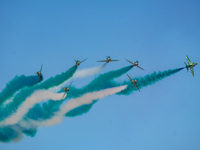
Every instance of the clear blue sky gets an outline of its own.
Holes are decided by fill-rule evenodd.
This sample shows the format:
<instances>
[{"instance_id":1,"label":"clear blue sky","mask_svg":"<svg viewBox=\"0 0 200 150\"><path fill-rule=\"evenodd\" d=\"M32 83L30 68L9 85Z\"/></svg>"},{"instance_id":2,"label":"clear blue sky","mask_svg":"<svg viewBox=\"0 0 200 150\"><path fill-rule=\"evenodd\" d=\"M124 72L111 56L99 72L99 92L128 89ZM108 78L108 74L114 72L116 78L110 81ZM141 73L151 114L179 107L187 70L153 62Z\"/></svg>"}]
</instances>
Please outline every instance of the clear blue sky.
<instances>
[{"instance_id":1,"label":"clear blue sky","mask_svg":"<svg viewBox=\"0 0 200 150\"><path fill-rule=\"evenodd\" d=\"M156 71L162 71L176 68L184 66L185 57L186 53L193 62L200 62L200 56L200 1L196 0L168 0L164 1L156 0L148 1L150 0L118 0L96 1L82 0L38 1L6 1L0 0L0 67L1 71L0 78L0 91L3 90L7 83L17 75L31 75L40 69L41 62L43 65L43 70L44 80L63 72L71 67L74 63L74 59L80 59L89 58L78 68L83 69L98 66L97 60L101 60L109 56L114 59L119 59L119 62L109 63L101 73L117 69L129 65L124 59L128 59L132 61L138 60L141 66L146 70L144 71L134 68L128 72L133 77L143 76ZM0 150L11 150L15 149L26 150L44 149L53 150L61 150L65 149L76 150L100 150L104 149L127 150L131 150L135 149L140 150L198 150L200 146L200 114L200 84L200 68L198 64L194 69L195 77L183 70L150 86L141 89L141 92L135 92L127 96L121 96L115 95L104 98L94 105L90 111L84 115L72 118L66 118L61 124L49 127L43 127L39 129L35 137L24 136L22 140L16 143L0 143ZM92 77L76 81L74 86L85 85L95 77ZM122 75L118 80L127 80L126 75Z\"/></svg>"}]
</instances>

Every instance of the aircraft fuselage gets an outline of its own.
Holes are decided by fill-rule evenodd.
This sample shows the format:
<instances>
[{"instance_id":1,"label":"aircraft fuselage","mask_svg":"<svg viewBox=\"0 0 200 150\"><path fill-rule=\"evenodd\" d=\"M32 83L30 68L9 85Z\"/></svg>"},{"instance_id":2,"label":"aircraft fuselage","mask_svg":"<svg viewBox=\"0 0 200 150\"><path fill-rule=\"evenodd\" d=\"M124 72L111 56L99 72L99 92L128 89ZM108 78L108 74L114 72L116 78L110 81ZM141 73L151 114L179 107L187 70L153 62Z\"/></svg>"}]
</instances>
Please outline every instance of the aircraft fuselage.
<instances>
[{"instance_id":1,"label":"aircraft fuselage","mask_svg":"<svg viewBox=\"0 0 200 150\"><path fill-rule=\"evenodd\" d=\"M79 66L81 62L79 60L78 62L77 60L76 65Z\"/></svg>"},{"instance_id":2,"label":"aircraft fuselage","mask_svg":"<svg viewBox=\"0 0 200 150\"><path fill-rule=\"evenodd\" d=\"M191 65L186 65L186 68L192 68L198 64L199 63L194 63Z\"/></svg>"},{"instance_id":3,"label":"aircraft fuselage","mask_svg":"<svg viewBox=\"0 0 200 150\"><path fill-rule=\"evenodd\" d=\"M41 76L42 76L41 72L37 72L36 74L40 77Z\"/></svg>"},{"instance_id":4,"label":"aircraft fuselage","mask_svg":"<svg viewBox=\"0 0 200 150\"><path fill-rule=\"evenodd\" d=\"M107 58L106 61L108 64L111 60L111 58Z\"/></svg>"},{"instance_id":5,"label":"aircraft fuselage","mask_svg":"<svg viewBox=\"0 0 200 150\"><path fill-rule=\"evenodd\" d=\"M69 88L64 88L65 92L68 92L69 90Z\"/></svg>"},{"instance_id":6,"label":"aircraft fuselage","mask_svg":"<svg viewBox=\"0 0 200 150\"><path fill-rule=\"evenodd\" d=\"M132 83L133 84L135 85L137 82L137 80L133 80Z\"/></svg>"}]
</instances>

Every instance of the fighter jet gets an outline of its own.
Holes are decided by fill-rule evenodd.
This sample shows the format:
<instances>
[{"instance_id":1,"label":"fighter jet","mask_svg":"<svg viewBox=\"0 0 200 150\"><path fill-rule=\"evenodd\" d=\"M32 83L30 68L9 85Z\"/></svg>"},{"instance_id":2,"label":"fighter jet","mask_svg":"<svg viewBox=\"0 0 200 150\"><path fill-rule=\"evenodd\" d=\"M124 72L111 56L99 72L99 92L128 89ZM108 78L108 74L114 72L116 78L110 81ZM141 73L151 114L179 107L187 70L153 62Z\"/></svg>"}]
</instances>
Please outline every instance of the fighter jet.
<instances>
[{"instance_id":1,"label":"fighter jet","mask_svg":"<svg viewBox=\"0 0 200 150\"><path fill-rule=\"evenodd\" d=\"M68 91L69 91L70 85L71 87L72 81L69 86L64 88L63 88L66 93L65 93L61 99L63 99Z\"/></svg>"},{"instance_id":2,"label":"fighter jet","mask_svg":"<svg viewBox=\"0 0 200 150\"><path fill-rule=\"evenodd\" d=\"M42 76L42 72L41 74L42 68L42 64L40 70L41 71L36 72L36 73L40 78Z\"/></svg>"},{"instance_id":3,"label":"fighter jet","mask_svg":"<svg viewBox=\"0 0 200 150\"><path fill-rule=\"evenodd\" d=\"M135 66L143 70L145 70L139 66L138 65L138 61L134 62L134 63L126 59L125 60L132 64L134 65L132 66Z\"/></svg>"},{"instance_id":4,"label":"fighter jet","mask_svg":"<svg viewBox=\"0 0 200 150\"><path fill-rule=\"evenodd\" d=\"M83 62L87 59L87 58L82 61L76 60L74 59L76 63L76 67L77 66L81 65L79 64Z\"/></svg>"},{"instance_id":5,"label":"fighter jet","mask_svg":"<svg viewBox=\"0 0 200 150\"><path fill-rule=\"evenodd\" d=\"M194 78L194 74L193 67L199 63L195 62L191 62L187 55L186 56L186 57L188 64L187 64L184 62L186 66L185 69L186 67L188 72L188 68L190 68L192 75Z\"/></svg>"},{"instance_id":6,"label":"fighter jet","mask_svg":"<svg viewBox=\"0 0 200 150\"><path fill-rule=\"evenodd\" d=\"M127 74L127 75L132 83L132 85L133 83L135 87L140 91L136 84L137 82L137 80L132 80L130 76Z\"/></svg>"},{"instance_id":7,"label":"fighter jet","mask_svg":"<svg viewBox=\"0 0 200 150\"><path fill-rule=\"evenodd\" d=\"M36 73L39 77L38 83L42 81L43 80L43 76L41 72L42 72L42 64L41 67L40 71L36 72Z\"/></svg>"},{"instance_id":8,"label":"fighter jet","mask_svg":"<svg viewBox=\"0 0 200 150\"><path fill-rule=\"evenodd\" d=\"M99 62L106 62L107 63L115 61L120 61L118 60L111 60L111 57L109 56L107 56L106 60L96 61Z\"/></svg>"}]
</instances>

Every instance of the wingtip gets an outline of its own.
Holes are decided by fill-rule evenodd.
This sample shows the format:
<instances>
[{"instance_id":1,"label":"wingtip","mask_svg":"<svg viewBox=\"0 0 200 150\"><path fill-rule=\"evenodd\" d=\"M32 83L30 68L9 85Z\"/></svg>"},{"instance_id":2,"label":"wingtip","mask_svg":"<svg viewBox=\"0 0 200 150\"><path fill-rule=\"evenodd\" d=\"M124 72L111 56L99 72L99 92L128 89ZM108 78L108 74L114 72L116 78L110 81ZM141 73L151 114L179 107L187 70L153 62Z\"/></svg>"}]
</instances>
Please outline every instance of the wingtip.
<instances>
[{"instance_id":1,"label":"wingtip","mask_svg":"<svg viewBox=\"0 0 200 150\"><path fill-rule=\"evenodd\" d=\"M127 59L124 59L129 62L131 62Z\"/></svg>"}]
</instances>

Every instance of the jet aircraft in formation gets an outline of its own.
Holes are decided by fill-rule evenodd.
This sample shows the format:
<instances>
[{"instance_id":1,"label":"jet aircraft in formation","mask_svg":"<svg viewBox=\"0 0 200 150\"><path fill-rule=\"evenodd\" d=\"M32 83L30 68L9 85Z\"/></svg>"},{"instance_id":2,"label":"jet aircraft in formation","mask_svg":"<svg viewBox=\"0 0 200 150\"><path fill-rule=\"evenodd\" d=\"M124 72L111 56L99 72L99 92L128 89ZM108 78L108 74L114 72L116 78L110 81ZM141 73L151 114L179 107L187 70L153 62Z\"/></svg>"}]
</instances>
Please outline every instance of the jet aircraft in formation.
<instances>
[{"instance_id":1,"label":"jet aircraft in formation","mask_svg":"<svg viewBox=\"0 0 200 150\"><path fill-rule=\"evenodd\" d=\"M82 61L76 60L74 59L76 63L76 66L78 66L87 59L87 58Z\"/></svg>"},{"instance_id":2,"label":"jet aircraft in formation","mask_svg":"<svg viewBox=\"0 0 200 150\"><path fill-rule=\"evenodd\" d=\"M135 87L140 91L137 85L136 86L137 80L135 79L136 80L131 79L131 78L127 73L127 75L129 78L132 84L134 84Z\"/></svg>"},{"instance_id":3,"label":"jet aircraft in formation","mask_svg":"<svg viewBox=\"0 0 200 150\"><path fill-rule=\"evenodd\" d=\"M143 70L145 70L139 66L138 65L138 61L134 62L134 63L126 59L125 60L132 64L134 65L132 66L135 66Z\"/></svg>"},{"instance_id":4,"label":"jet aircraft in formation","mask_svg":"<svg viewBox=\"0 0 200 150\"><path fill-rule=\"evenodd\" d=\"M107 63L115 61L120 61L118 60L112 60L110 56L107 56L106 60L101 60L96 62L106 62Z\"/></svg>"},{"instance_id":5,"label":"jet aircraft in formation","mask_svg":"<svg viewBox=\"0 0 200 150\"><path fill-rule=\"evenodd\" d=\"M66 93L65 93L61 99L63 99L69 90L70 87L72 83L72 81L69 86L64 88L63 88Z\"/></svg>"},{"instance_id":6,"label":"jet aircraft in formation","mask_svg":"<svg viewBox=\"0 0 200 150\"><path fill-rule=\"evenodd\" d=\"M36 72L36 73L40 78L42 76L42 72L41 74L42 68L42 64L40 70L41 71Z\"/></svg>"},{"instance_id":7,"label":"jet aircraft in formation","mask_svg":"<svg viewBox=\"0 0 200 150\"><path fill-rule=\"evenodd\" d=\"M188 64L187 64L184 62L186 66L185 68L187 68L187 72L188 72L188 68L190 68L192 75L194 78L194 74L193 67L197 65L199 63L195 62L191 62L187 55L186 56L186 57Z\"/></svg>"},{"instance_id":8,"label":"jet aircraft in formation","mask_svg":"<svg viewBox=\"0 0 200 150\"><path fill-rule=\"evenodd\" d=\"M42 64L40 70L40 71L36 72L36 73L39 77L39 81L38 82L42 81L43 77L41 72L42 72Z\"/></svg>"},{"instance_id":9,"label":"jet aircraft in formation","mask_svg":"<svg viewBox=\"0 0 200 150\"><path fill-rule=\"evenodd\" d=\"M186 56L186 57L188 64L185 63L186 66L184 67L187 68L187 72L189 67L193 76L194 76L194 74L193 67L197 65L199 63L195 62L191 62L187 55ZM101 60L96 62L105 62L107 63L115 61L120 61L118 60L112 60L110 56L107 56L106 60ZM136 84L139 81L131 79L131 78L127 73L127 75L129 78L132 84L134 84L134 85L138 90L139 92L140 90ZM132 64L132 65L137 67L143 70L145 70L138 65L138 61L132 62L126 59L125 60L127 61ZM36 72L36 73L39 77L40 78L39 81L43 78L42 75L42 64L41 67L40 71ZM72 82L71 83L69 86L69 87L62 88L64 89L66 93L63 95L62 99L64 98L66 94L69 90L70 86L71 86ZM78 66L87 59L87 58L81 61L77 60L75 60L76 64L74 65Z\"/></svg>"}]
</instances>

